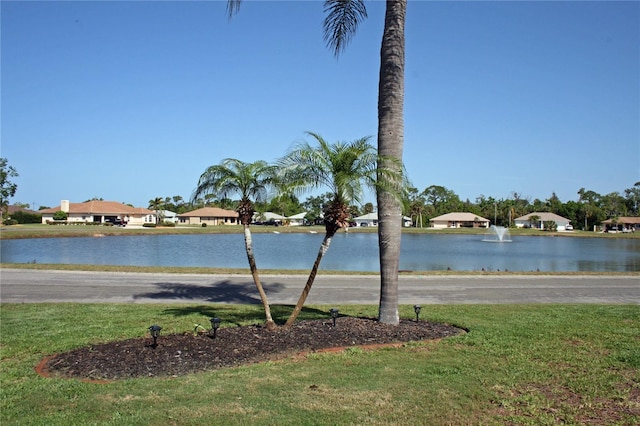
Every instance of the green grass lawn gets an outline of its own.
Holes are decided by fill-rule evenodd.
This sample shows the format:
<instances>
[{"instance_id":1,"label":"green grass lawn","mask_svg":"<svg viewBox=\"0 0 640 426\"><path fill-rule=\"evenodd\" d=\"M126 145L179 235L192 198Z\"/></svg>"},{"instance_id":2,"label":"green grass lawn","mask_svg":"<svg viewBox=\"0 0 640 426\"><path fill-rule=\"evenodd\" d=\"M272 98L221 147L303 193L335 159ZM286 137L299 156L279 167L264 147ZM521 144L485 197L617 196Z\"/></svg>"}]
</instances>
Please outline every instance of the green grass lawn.
<instances>
[{"instance_id":1,"label":"green grass lawn","mask_svg":"<svg viewBox=\"0 0 640 426\"><path fill-rule=\"evenodd\" d=\"M420 319L447 322L469 329L469 333L437 342L410 343L402 347L373 350L353 348L341 353L312 354L279 361L171 378L144 378L101 384L38 376L33 369L43 357L93 343L143 336L152 322L162 325L163 333L192 331L195 323L207 323L209 316L219 316L228 324L249 324L262 318L259 306L217 305L162 305L62 304L1 304L0 309L1 340L0 375L0 424L69 425L92 424L133 425L137 424L190 425L214 424L229 425L297 425L374 424L397 425L560 424L611 424L634 425L640 423L640 306L562 305L424 305ZM377 306L337 306L342 314L375 316ZM301 319L317 317L328 310L326 306L308 306ZM289 307L274 306L274 313L281 321L288 313ZM402 317L414 318L411 306L401 307Z\"/></svg>"}]
</instances>

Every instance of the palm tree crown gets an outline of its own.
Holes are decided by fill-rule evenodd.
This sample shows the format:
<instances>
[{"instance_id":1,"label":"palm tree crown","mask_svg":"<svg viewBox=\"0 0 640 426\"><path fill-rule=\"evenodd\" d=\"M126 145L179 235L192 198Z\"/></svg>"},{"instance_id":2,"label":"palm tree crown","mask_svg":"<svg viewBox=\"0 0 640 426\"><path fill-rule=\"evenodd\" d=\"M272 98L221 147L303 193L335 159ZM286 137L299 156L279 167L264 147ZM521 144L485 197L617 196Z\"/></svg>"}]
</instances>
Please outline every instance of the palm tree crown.
<instances>
[{"instance_id":1,"label":"palm tree crown","mask_svg":"<svg viewBox=\"0 0 640 426\"><path fill-rule=\"evenodd\" d=\"M227 198L234 194L240 195L240 203L237 209L239 216L240 224L246 225L250 224L254 210L254 202L265 201L269 194L269 190L275 182L277 168L263 161L257 161L253 163L246 163L236 159L226 158L218 165L210 166L200 177L197 188L193 191L192 201L206 194L214 194L219 198Z\"/></svg>"},{"instance_id":2,"label":"palm tree crown","mask_svg":"<svg viewBox=\"0 0 640 426\"><path fill-rule=\"evenodd\" d=\"M331 234L335 233L339 228L348 226L349 208L350 203L358 203L362 201L365 187L374 188L376 183L376 176L377 154L375 148L368 142L369 136L350 142L340 142L333 144L328 144L319 134L308 132L317 142L318 146L313 146L306 142L299 144L278 162L283 171L283 179L295 191L301 192L326 187L332 195L332 199L329 205L325 210L325 225L331 228L335 228Z\"/></svg>"}]
</instances>

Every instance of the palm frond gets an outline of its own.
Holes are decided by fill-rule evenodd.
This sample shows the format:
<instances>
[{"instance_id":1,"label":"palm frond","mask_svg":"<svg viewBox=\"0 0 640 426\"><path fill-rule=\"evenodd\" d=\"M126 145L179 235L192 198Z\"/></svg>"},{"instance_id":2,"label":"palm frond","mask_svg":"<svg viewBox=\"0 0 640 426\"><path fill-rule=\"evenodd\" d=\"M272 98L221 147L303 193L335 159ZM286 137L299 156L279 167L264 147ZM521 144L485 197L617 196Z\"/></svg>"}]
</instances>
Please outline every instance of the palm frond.
<instances>
[{"instance_id":1,"label":"palm frond","mask_svg":"<svg viewBox=\"0 0 640 426\"><path fill-rule=\"evenodd\" d=\"M336 57L343 51L351 40L356 31L358 26L363 20L367 18L367 11L363 0L326 0L324 6L324 11L326 14L323 24L324 41L333 52Z\"/></svg>"},{"instance_id":2,"label":"palm frond","mask_svg":"<svg viewBox=\"0 0 640 426\"><path fill-rule=\"evenodd\" d=\"M198 184L191 197L192 201L204 195L211 194L221 198L229 198L233 195L239 195L242 200L264 201L269 195L269 190L276 185L277 175L277 167L264 161L257 161L253 163L246 163L231 157L223 160L220 164L208 167L200 177Z\"/></svg>"},{"instance_id":3,"label":"palm frond","mask_svg":"<svg viewBox=\"0 0 640 426\"><path fill-rule=\"evenodd\" d=\"M227 5L227 10L229 19L231 19L234 15L238 13L240 8L241 2L241 0L228 0Z\"/></svg>"}]
</instances>

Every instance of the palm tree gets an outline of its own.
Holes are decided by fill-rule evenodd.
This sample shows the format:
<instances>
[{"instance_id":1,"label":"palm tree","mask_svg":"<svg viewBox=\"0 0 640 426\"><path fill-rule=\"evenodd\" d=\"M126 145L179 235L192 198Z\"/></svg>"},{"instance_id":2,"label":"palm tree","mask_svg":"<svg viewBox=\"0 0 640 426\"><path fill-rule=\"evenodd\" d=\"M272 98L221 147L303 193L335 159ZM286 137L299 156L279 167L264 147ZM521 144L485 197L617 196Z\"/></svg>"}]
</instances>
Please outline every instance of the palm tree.
<instances>
[{"instance_id":1,"label":"palm tree","mask_svg":"<svg viewBox=\"0 0 640 426\"><path fill-rule=\"evenodd\" d=\"M161 216L164 205L164 199L160 197L156 197L155 199L149 200L148 208L154 211L155 212L156 220L156 224L160 226L160 216Z\"/></svg>"},{"instance_id":2,"label":"palm tree","mask_svg":"<svg viewBox=\"0 0 640 426\"><path fill-rule=\"evenodd\" d=\"M220 198L226 198L234 193L240 195L240 201L236 210L239 215L239 221L243 226L246 252L252 276L264 307L267 327L276 327L272 318L268 301L260 280L254 256L250 225L254 212L254 201L259 202L267 198L269 189L274 185L277 168L262 161L257 161L253 163L246 163L236 159L227 158L218 165L210 166L200 177L198 184L192 196L192 200L198 199L201 195L213 194Z\"/></svg>"},{"instance_id":3,"label":"palm tree","mask_svg":"<svg viewBox=\"0 0 640 426\"><path fill-rule=\"evenodd\" d=\"M404 138L403 106L404 98L405 37L404 32L407 0L386 0L385 21L382 40L378 100L378 153L382 160L377 164L379 175L400 175L402 171L402 158ZM377 193L381 279L381 289L378 321L394 325L399 323L398 302L398 275L400 250L402 215L402 204L392 191L379 187ZM324 40L337 57L344 50L355 33L358 26L367 16L364 0L325 0L324 7L326 15L324 22ZM230 17L239 11L241 0L228 0L227 9ZM398 187L402 183L398 181L392 187Z\"/></svg>"},{"instance_id":4,"label":"palm tree","mask_svg":"<svg viewBox=\"0 0 640 426\"><path fill-rule=\"evenodd\" d=\"M303 291L285 326L289 326L294 323L304 304L315 279L320 264L331 243L333 237L338 230L349 226L350 211L349 207L352 202L360 202L363 195L363 187L376 187L376 173L377 157L374 147L368 143L368 136L349 143L339 142L333 145L328 143L318 134L307 132L318 142L318 146L312 146L306 142L298 145L278 162L284 181L295 191L304 191L324 187L328 187L331 198L324 210L325 235Z\"/></svg>"}]
</instances>

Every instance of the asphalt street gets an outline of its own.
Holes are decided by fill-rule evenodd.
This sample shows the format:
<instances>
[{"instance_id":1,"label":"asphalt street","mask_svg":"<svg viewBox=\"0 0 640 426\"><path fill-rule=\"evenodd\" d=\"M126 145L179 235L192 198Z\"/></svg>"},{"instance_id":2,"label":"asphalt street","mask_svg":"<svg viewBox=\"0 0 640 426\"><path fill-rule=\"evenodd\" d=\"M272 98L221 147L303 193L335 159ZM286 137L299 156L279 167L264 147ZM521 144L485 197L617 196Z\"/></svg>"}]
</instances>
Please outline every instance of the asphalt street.
<instances>
[{"instance_id":1,"label":"asphalt street","mask_svg":"<svg viewBox=\"0 0 640 426\"><path fill-rule=\"evenodd\" d=\"M186 302L231 303L260 303L251 275L218 275L98 272L13 269L0 269L0 301L4 303L65 302L100 303L155 303ZM632 275L448 275L399 276L399 304L489 304L550 303L640 304L640 276ZM371 275L318 275L307 300L307 304L377 304L379 300L379 277ZM271 304L295 304L306 281L305 275L265 275L261 278Z\"/></svg>"}]
</instances>

